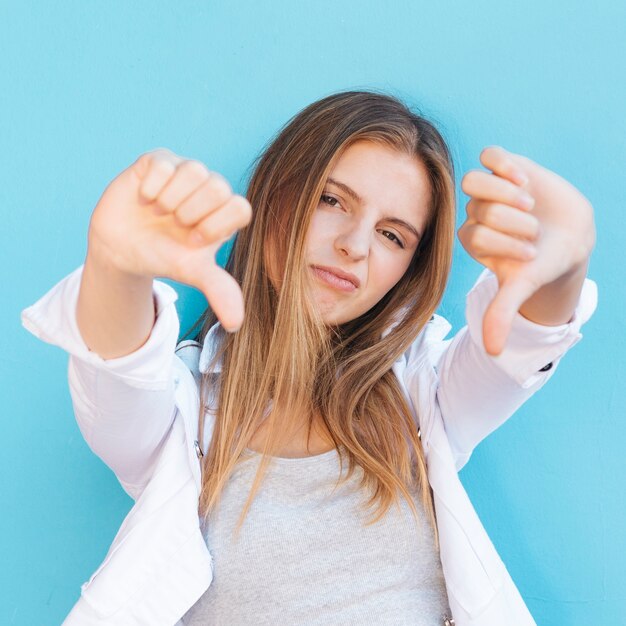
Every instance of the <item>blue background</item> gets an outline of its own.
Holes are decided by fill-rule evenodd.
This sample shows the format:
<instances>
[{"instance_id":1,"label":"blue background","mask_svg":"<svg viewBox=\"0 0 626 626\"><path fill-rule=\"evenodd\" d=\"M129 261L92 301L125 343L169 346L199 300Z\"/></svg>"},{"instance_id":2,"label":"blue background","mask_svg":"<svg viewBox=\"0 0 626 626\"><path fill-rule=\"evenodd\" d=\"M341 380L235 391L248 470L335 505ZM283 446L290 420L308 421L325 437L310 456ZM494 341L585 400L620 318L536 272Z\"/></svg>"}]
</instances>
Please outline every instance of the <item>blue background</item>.
<instances>
[{"instance_id":1,"label":"blue background","mask_svg":"<svg viewBox=\"0 0 626 626\"><path fill-rule=\"evenodd\" d=\"M599 286L600 306L583 330L585 338L567 355L549 384L479 448L461 476L486 527L539 624L581 626L620 622L626 603L626 525L623 443L626 434L624 380L624 172L626 149L626 2L503 2L478 0L468 3L361 0L198 2L1 2L0 7L1 240L0 385L4 414L0 424L0 624L59 624L78 597L79 588L101 561L131 502L108 469L88 449L75 425L66 380L67 354L35 339L21 327L18 314L84 260L90 213L108 182L142 153L162 145L224 174L241 193L249 164L276 130L303 106L336 90L373 87L385 89L418 107L439 125L452 147L459 176L477 166L481 148L494 143L526 155L572 181L595 205L598 238L589 273ZM458 244L455 253L453 275L440 311L457 329L463 324L464 296L481 269ZM201 293L176 283L183 332L206 306ZM459 226L467 198L459 192Z\"/></svg>"}]
</instances>

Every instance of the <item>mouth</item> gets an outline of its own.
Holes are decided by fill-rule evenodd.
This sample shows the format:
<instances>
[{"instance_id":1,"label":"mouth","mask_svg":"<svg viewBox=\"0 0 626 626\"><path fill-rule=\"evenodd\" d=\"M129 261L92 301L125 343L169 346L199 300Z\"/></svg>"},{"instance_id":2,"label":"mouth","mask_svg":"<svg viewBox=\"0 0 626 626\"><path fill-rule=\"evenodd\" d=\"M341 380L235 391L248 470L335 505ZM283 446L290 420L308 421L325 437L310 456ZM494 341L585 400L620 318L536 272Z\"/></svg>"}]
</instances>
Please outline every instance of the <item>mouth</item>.
<instances>
[{"instance_id":1,"label":"mouth","mask_svg":"<svg viewBox=\"0 0 626 626\"><path fill-rule=\"evenodd\" d=\"M353 292L359 287L360 283L359 279L353 274L346 272L335 267L317 266L311 266L311 268L318 279L327 285L343 292Z\"/></svg>"}]
</instances>

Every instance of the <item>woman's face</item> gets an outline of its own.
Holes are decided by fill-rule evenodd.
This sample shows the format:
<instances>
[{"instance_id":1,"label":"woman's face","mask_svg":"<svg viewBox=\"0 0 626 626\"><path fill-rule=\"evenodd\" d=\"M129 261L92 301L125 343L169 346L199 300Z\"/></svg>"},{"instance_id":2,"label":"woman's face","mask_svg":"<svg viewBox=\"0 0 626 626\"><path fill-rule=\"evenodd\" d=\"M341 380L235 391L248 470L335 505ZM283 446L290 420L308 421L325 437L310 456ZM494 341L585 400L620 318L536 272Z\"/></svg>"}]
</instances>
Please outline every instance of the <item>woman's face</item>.
<instances>
[{"instance_id":1,"label":"woman's face","mask_svg":"<svg viewBox=\"0 0 626 626\"><path fill-rule=\"evenodd\" d=\"M341 324L356 318L374 306L402 277L409 265L427 223L430 189L426 169L420 160L386 146L368 141L358 141L345 150L328 178L307 234L306 247L307 264L312 278L313 296L325 323L331 325Z\"/></svg>"}]
</instances>

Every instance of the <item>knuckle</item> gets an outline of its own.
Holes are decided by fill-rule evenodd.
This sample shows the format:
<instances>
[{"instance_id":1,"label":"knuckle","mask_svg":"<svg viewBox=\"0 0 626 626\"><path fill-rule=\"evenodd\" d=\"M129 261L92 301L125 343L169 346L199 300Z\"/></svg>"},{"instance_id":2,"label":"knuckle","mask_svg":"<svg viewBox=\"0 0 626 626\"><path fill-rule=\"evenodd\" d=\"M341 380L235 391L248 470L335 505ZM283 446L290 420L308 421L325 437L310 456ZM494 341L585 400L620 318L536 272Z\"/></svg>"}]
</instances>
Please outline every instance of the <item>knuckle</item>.
<instances>
[{"instance_id":1,"label":"knuckle","mask_svg":"<svg viewBox=\"0 0 626 626\"><path fill-rule=\"evenodd\" d=\"M476 249L481 249L484 244L484 229L480 225L476 225L472 230L468 238L468 242L470 246Z\"/></svg>"},{"instance_id":2,"label":"knuckle","mask_svg":"<svg viewBox=\"0 0 626 626\"><path fill-rule=\"evenodd\" d=\"M475 221L479 221L481 208L479 201L473 198L466 204L466 212L469 218L473 219Z\"/></svg>"},{"instance_id":3,"label":"knuckle","mask_svg":"<svg viewBox=\"0 0 626 626\"><path fill-rule=\"evenodd\" d=\"M208 184L210 188L211 194L220 199L225 200L229 198L232 194L231 186L225 178L219 174L212 172L209 178Z\"/></svg>"},{"instance_id":4,"label":"knuckle","mask_svg":"<svg viewBox=\"0 0 626 626\"><path fill-rule=\"evenodd\" d=\"M209 170L204 164L199 161L195 160L187 160L182 163L178 168L183 169L195 180L200 181L209 177Z\"/></svg>"},{"instance_id":5,"label":"knuckle","mask_svg":"<svg viewBox=\"0 0 626 626\"><path fill-rule=\"evenodd\" d=\"M194 230L195 230L201 234L205 241L211 243L215 240L216 230L217 230L213 221L209 219L207 219L197 225Z\"/></svg>"},{"instance_id":6,"label":"knuckle","mask_svg":"<svg viewBox=\"0 0 626 626\"><path fill-rule=\"evenodd\" d=\"M515 164L511 159L507 157L503 161L503 169L510 173L511 173L517 170L517 166Z\"/></svg>"},{"instance_id":7,"label":"knuckle","mask_svg":"<svg viewBox=\"0 0 626 626\"><path fill-rule=\"evenodd\" d=\"M481 157L488 157L497 153L501 150L500 146L493 144L486 146L482 149L481 153Z\"/></svg>"},{"instance_id":8,"label":"knuckle","mask_svg":"<svg viewBox=\"0 0 626 626\"><path fill-rule=\"evenodd\" d=\"M489 162L490 163L493 156L492 152L492 148L489 146L482 149L479 158L480 163L485 166L488 167Z\"/></svg>"},{"instance_id":9,"label":"knuckle","mask_svg":"<svg viewBox=\"0 0 626 626\"><path fill-rule=\"evenodd\" d=\"M251 219L252 215L252 209L250 204L247 199L242 196L235 196L234 200L236 209L239 216L247 222Z\"/></svg>"},{"instance_id":10,"label":"knuckle","mask_svg":"<svg viewBox=\"0 0 626 626\"><path fill-rule=\"evenodd\" d=\"M172 151L167 148L163 147L158 147L154 149L146 152L144 155L152 159L156 159L160 157L174 156L173 155Z\"/></svg>"},{"instance_id":11,"label":"knuckle","mask_svg":"<svg viewBox=\"0 0 626 626\"><path fill-rule=\"evenodd\" d=\"M500 210L497 205L490 204L483 207L482 212L482 221L486 224L490 226L496 227L500 224L501 218L501 214Z\"/></svg>"},{"instance_id":12,"label":"knuckle","mask_svg":"<svg viewBox=\"0 0 626 626\"><path fill-rule=\"evenodd\" d=\"M192 227L196 221L191 213L184 211L178 210L174 212L174 218L181 226L188 227Z\"/></svg>"},{"instance_id":13,"label":"knuckle","mask_svg":"<svg viewBox=\"0 0 626 626\"><path fill-rule=\"evenodd\" d=\"M153 159L152 164L152 168L155 173L159 175L167 176L171 175L175 168L174 163L167 159L161 157Z\"/></svg>"},{"instance_id":14,"label":"knuckle","mask_svg":"<svg viewBox=\"0 0 626 626\"><path fill-rule=\"evenodd\" d=\"M464 245L467 243L466 241L467 225L463 224L457 231L457 235L462 244Z\"/></svg>"},{"instance_id":15,"label":"knuckle","mask_svg":"<svg viewBox=\"0 0 626 626\"><path fill-rule=\"evenodd\" d=\"M225 224L223 219L219 220L208 218L208 219L200 223L197 228L207 242L214 243L220 239L224 230L227 225Z\"/></svg>"},{"instance_id":16,"label":"knuckle","mask_svg":"<svg viewBox=\"0 0 626 626\"><path fill-rule=\"evenodd\" d=\"M219 224L212 224L207 230L204 235L207 241L214 243L221 242L227 239L231 233L235 231L237 228L228 223L221 223Z\"/></svg>"},{"instance_id":17,"label":"knuckle","mask_svg":"<svg viewBox=\"0 0 626 626\"><path fill-rule=\"evenodd\" d=\"M480 210L480 201L474 197L472 197L466 206L466 220L469 222L475 223L479 222Z\"/></svg>"},{"instance_id":18,"label":"knuckle","mask_svg":"<svg viewBox=\"0 0 626 626\"><path fill-rule=\"evenodd\" d=\"M475 181L477 170L469 170L463 177L461 181L461 187L465 194L469 194L472 188Z\"/></svg>"}]
</instances>

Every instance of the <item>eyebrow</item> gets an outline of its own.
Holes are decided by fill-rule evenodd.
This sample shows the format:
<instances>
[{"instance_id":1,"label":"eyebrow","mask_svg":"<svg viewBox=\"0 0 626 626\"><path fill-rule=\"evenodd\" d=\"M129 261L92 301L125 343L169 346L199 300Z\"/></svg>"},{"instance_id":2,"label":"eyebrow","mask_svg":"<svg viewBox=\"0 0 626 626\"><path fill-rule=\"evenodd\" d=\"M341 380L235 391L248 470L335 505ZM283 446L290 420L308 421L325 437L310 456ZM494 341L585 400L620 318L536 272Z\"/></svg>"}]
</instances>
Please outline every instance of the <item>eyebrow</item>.
<instances>
[{"instance_id":1,"label":"eyebrow","mask_svg":"<svg viewBox=\"0 0 626 626\"><path fill-rule=\"evenodd\" d=\"M336 186L343 190L345 193L358 203L362 204L363 202L362 198L350 187L346 184L329 177L327 182ZM413 234L420 241L422 236L413 225L399 218L393 217L386 217L384 219L400 227L403 227Z\"/></svg>"}]
</instances>

